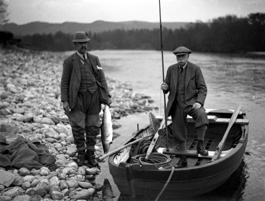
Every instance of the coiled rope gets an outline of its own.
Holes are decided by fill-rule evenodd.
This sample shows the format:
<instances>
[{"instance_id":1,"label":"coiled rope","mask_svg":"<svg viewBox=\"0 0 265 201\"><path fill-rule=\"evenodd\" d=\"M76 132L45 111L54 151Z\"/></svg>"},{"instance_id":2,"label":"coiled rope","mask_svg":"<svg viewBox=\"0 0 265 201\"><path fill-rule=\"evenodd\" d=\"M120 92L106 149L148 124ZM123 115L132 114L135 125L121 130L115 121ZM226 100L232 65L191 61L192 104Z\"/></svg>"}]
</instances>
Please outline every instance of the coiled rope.
<instances>
[{"instance_id":1,"label":"coiled rope","mask_svg":"<svg viewBox=\"0 0 265 201\"><path fill-rule=\"evenodd\" d=\"M160 153L153 152L155 153L151 153L147 160L146 157L145 159L146 154L140 154L133 156L131 162L134 163L139 163L141 165L155 165L157 167L162 167L171 162L171 158L167 155Z\"/></svg>"}]
</instances>

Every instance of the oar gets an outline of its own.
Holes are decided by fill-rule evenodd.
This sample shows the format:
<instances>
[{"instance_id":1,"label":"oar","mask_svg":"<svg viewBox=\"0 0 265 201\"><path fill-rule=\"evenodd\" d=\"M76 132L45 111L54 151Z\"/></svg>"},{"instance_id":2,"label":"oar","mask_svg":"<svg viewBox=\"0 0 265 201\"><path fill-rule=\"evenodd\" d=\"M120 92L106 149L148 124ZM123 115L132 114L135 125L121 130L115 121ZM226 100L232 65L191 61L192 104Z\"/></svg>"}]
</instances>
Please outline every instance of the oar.
<instances>
[{"instance_id":1,"label":"oar","mask_svg":"<svg viewBox=\"0 0 265 201\"><path fill-rule=\"evenodd\" d=\"M240 111L241 107L241 105L239 105L237 109L234 112L230 120L227 128L223 137L221 141L218 145L215 152L214 156L213 156L211 161L213 161L217 160L220 156L224 146L224 144L231 128L235 122Z\"/></svg>"},{"instance_id":2,"label":"oar","mask_svg":"<svg viewBox=\"0 0 265 201\"><path fill-rule=\"evenodd\" d=\"M114 154L119 151L125 148L138 142L144 139L146 139L151 137L154 135L150 135L143 137L131 142L120 147L112 151L111 151L108 153L100 157L99 158L100 162L101 161L109 156Z\"/></svg>"},{"instance_id":3,"label":"oar","mask_svg":"<svg viewBox=\"0 0 265 201\"><path fill-rule=\"evenodd\" d=\"M156 132L149 146L147 151L146 156L145 158L148 159L156 143L159 136L158 132L163 126L165 122L165 119L163 119L163 121L161 123L159 128Z\"/></svg>"}]
</instances>

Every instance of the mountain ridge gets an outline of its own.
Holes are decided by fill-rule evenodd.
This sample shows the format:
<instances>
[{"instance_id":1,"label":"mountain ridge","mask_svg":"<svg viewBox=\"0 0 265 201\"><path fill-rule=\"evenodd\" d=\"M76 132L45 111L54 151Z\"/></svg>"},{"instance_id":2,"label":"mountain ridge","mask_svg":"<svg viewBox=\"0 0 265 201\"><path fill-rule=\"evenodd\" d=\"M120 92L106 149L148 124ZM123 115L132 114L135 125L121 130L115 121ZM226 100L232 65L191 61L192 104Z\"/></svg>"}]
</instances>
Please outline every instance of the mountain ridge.
<instances>
[{"instance_id":1,"label":"mountain ridge","mask_svg":"<svg viewBox=\"0 0 265 201\"><path fill-rule=\"evenodd\" d=\"M117 29L127 30L140 29L149 29L147 30L158 29L160 28L159 22L133 21L114 22L108 21L98 20L91 23L68 22L58 23L52 23L37 21L19 25L15 23L7 23L3 25L0 25L0 30L5 31L9 31L16 35L22 35L45 34L54 34L60 31L64 33L71 34L79 30L81 30L93 33L98 33L106 31L111 31ZM186 25L190 23L187 22L163 22L161 27L165 28L175 30L173 29L185 28Z\"/></svg>"}]
</instances>

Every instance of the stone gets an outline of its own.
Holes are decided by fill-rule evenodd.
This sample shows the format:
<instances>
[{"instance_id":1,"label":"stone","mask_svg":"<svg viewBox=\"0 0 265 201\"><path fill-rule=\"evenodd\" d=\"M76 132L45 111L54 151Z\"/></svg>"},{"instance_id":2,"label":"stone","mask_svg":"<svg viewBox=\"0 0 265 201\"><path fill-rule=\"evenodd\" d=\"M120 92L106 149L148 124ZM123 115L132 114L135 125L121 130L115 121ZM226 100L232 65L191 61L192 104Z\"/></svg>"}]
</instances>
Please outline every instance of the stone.
<instances>
[{"instance_id":1,"label":"stone","mask_svg":"<svg viewBox=\"0 0 265 201\"><path fill-rule=\"evenodd\" d=\"M46 182L42 181L34 188L33 189L33 196L34 194L36 195L40 195L42 197L46 195L50 188L49 184Z\"/></svg>"},{"instance_id":2,"label":"stone","mask_svg":"<svg viewBox=\"0 0 265 201\"><path fill-rule=\"evenodd\" d=\"M5 186L1 184L0 185L0 192L4 190L5 188Z\"/></svg>"},{"instance_id":3,"label":"stone","mask_svg":"<svg viewBox=\"0 0 265 201\"><path fill-rule=\"evenodd\" d=\"M5 195L1 196L0 195L0 200L3 201L11 201L13 199L9 196L3 196Z\"/></svg>"},{"instance_id":4,"label":"stone","mask_svg":"<svg viewBox=\"0 0 265 201\"><path fill-rule=\"evenodd\" d=\"M87 182L81 182L80 180L79 185L79 186L85 189L88 189L93 187L93 185L91 183Z\"/></svg>"},{"instance_id":5,"label":"stone","mask_svg":"<svg viewBox=\"0 0 265 201\"><path fill-rule=\"evenodd\" d=\"M69 189L63 189L62 192L64 196L69 196L70 192Z\"/></svg>"},{"instance_id":6,"label":"stone","mask_svg":"<svg viewBox=\"0 0 265 201\"><path fill-rule=\"evenodd\" d=\"M92 167L94 168L88 168L86 169L86 173L89 175L96 175L100 173L100 170L96 167Z\"/></svg>"},{"instance_id":7,"label":"stone","mask_svg":"<svg viewBox=\"0 0 265 201\"><path fill-rule=\"evenodd\" d=\"M21 186L24 190L25 190L31 187L31 183L28 181L24 182L23 182Z\"/></svg>"},{"instance_id":8,"label":"stone","mask_svg":"<svg viewBox=\"0 0 265 201\"><path fill-rule=\"evenodd\" d=\"M24 176L31 174L30 173L30 172L27 168L23 167L18 170L19 175Z\"/></svg>"},{"instance_id":9,"label":"stone","mask_svg":"<svg viewBox=\"0 0 265 201\"><path fill-rule=\"evenodd\" d=\"M39 195L33 195L32 197L31 195L31 200L29 201L42 201L43 200L41 196Z\"/></svg>"},{"instance_id":10,"label":"stone","mask_svg":"<svg viewBox=\"0 0 265 201\"><path fill-rule=\"evenodd\" d=\"M31 183L30 187L33 188L37 186L40 181L38 180L40 179L34 179Z\"/></svg>"},{"instance_id":11,"label":"stone","mask_svg":"<svg viewBox=\"0 0 265 201\"><path fill-rule=\"evenodd\" d=\"M58 177L56 176L53 177L49 179L50 185L51 186L59 186L60 181Z\"/></svg>"},{"instance_id":12,"label":"stone","mask_svg":"<svg viewBox=\"0 0 265 201\"><path fill-rule=\"evenodd\" d=\"M51 186L50 191L51 198L55 200L61 200L64 196L62 192L59 191L61 191L59 187L60 186Z\"/></svg>"},{"instance_id":13,"label":"stone","mask_svg":"<svg viewBox=\"0 0 265 201\"><path fill-rule=\"evenodd\" d=\"M75 155L77 151L76 146L72 144L71 145L67 147L66 154L67 154L71 157L75 156Z\"/></svg>"},{"instance_id":14,"label":"stone","mask_svg":"<svg viewBox=\"0 0 265 201\"><path fill-rule=\"evenodd\" d=\"M32 113L26 113L25 115L24 113L23 122L29 122L33 121L34 114Z\"/></svg>"},{"instance_id":15,"label":"stone","mask_svg":"<svg viewBox=\"0 0 265 201\"><path fill-rule=\"evenodd\" d=\"M30 183L36 178L32 175L27 175L23 177L23 182L30 182Z\"/></svg>"},{"instance_id":16,"label":"stone","mask_svg":"<svg viewBox=\"0 0 265 201\"><path fill-rule=\"evenodd\" d=\"M40 169L34 169L34 167L31 171L31 174L34 175L39 175L40 173Z\"/></svg>"},{"instance_id":17,"label":"stone","mask_svg":"<svg viewBox=\"0 0 265 201\"><path fill-rule=\"evenodd\" d=\"M67 180L66 182L68 186L68 188L77 188L79 186L78 181L74 180Z\"/></svg>"},{"instance_id":18,"label":"stone","mask_svg":"<svg viewBox=\"0 0 265 201\"><path fill-rule=\"evenodd\" d=\"M77 172L79 173L77 174L84 175L86 174L86 168L84 166L80 166L82 167L79 167Z\"/></svg>"},{"instance_id":19,"label":"stone","mask_svg":"<svg viewBox=\"0 0 265 201\"><path fill-rule=\"evenodd\" d=\"M74 139L73 136L69 135L68 137L67 135L66 142L69 144L73 144L74 143Z\"/></svg>"},{"instance_id":20,"label":"stone","mask_svg":"<svg viewBox=\"0 0 265 201\"><path fill-rule=\"evenodd\" d=\"M9 187L13 182L15 177L14 174L11 173L3 170L0 170L0 185L4 185L5 187Z\"/></svg>"},{"instance_id":21,"label":"stone","mask_svg":"<svg viewBox=\"0 0 265 201\"><path fill-rule=\"evenodd\" d=\"M40 175L45 176L47 176L50 172L49 168L45 167L42 167L40 170Z\"/></svg>"},{"instance_id":22,"label":"stone","mask_svg":"<svg viewBox=\"0 0 265 201\"><path fill-rule=\"evenodd\" d=\"M94 186L95 190L97 191L101 191L103 189L104 185L103 183L96 183Z\"/></svg>"},{"instance_id":23,"label":"stone","mask_svg":"<svg viewBox=\"0 0 265 201\"><path fill-rule=\"evenodd\" d=\"M14 199L13 197L13 201L31 201L31 196L27 195L22 195L18 196L17 195Z\"/></svg>"},{"instance_id":24,"label":"stone","mask_svg":"<svg viewBox=\"0 0 265 201\"><path fill-rule=\"evenodd\" d=\"M73 162L69 162L66 166L67 167L69 167L76 170L77 171L79 166L78 166L76 162L72 161Z\"/></svg>"},{"instance_id":25,"label":"stone","mask_svg":"<svg viewBox=\"0 0 265 201\"><path fill-rule=\"evenodd\" d=\"M61 180L59 184L59 186L61 190L68 189L68 185L66 181L65 180Z\"/></svg>"},{"instance_id":26,"label":"stone","mask_svg":"<svg viewBox=\"0 0 265 201\"><path fill-rule=\"evenodd\" d=\"M55 122L51 119L47 117L43 117L45 118L42 118L41 123L53 125L55 125Z\"/></svg>"},{"instance_id":27,"label":"stone","mask_svg":"<svg viewBox=\"0 0 265 201\"><path fill-rule=\"evenodd\" d=\"M79 191L74 191L69 194L69 196L71 199L75 199L77 200L82 199L86 200L90 198L90 197L96 193L95 189L94 188L91 188L87 189L83 189Z\"/></svg>"},{"instance_id":28,"label":"stone","mask_svg":"<svg viewBox=\"0 0 265 201\"><path fill-rule=\"evenodd\" d=\"M14 174L14 180L12 184L12 185L17 186L18 186L22 185L23 181L23 177L22 177L18 174Z\"/></svg>"},{"instance_id":29,"label":"stone","mask_svg":"<svg viewBox=\"0 0 265 201\"><path fill-rule=\"evenodd\" d=\"M14 108L13 111L13 113L24 114L25 113L25 109L23 108Z\"/></svg>"},{"instance_id":30,"label":"stone","mask_svg":"<svg viewBox=\"0 0 265 201\"><path fill-rule=\"evenodd\" d=\"M16 187L18 186L14 187L13 187L8 190L4 192L3 193L4 196L8 196L13 198L14 197L22 194L23 192L24 194L24 190L20 187Z\"/></svg>"}]
</instances>

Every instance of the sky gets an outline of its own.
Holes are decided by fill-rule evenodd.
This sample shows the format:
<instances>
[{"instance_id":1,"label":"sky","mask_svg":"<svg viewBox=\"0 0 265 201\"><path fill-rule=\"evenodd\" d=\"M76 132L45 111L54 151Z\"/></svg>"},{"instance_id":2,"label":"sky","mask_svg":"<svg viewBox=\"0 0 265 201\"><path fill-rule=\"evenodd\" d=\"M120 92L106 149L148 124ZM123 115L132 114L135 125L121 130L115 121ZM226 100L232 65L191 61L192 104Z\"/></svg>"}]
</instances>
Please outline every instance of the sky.
<instances>
[{"instance_id":1,"label":"sky","mask_svg":"<svg viewBox=\"0 0 265 201\"><path fill-rule=\"evenodd\" d=\"M17 24L24 24L37 21L55 23L71 22L90 23L99 20L109 21L113 22L132 21L132 20L154 22L159 22L159 0L4 0L8 6L8 16L9 22L13 22ZM195 22L197 21L208 22L219 17L223 17L227 15L235 15L238 17L245 17L252 13L260 12L265 13L265 0L160 0L161 4L161 20L165 22Z\"/></svg>"}]
</instances>

